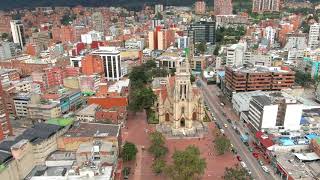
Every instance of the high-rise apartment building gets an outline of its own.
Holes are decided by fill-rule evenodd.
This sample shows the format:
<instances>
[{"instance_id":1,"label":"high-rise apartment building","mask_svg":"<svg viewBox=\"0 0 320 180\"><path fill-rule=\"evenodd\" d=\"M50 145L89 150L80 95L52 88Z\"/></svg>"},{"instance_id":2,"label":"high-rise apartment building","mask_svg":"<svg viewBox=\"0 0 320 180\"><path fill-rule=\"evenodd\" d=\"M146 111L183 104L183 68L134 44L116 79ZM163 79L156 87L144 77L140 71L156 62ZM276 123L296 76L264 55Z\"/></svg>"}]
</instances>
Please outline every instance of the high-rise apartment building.
<instances>
[{"instance_id":1,"label":"high-rise apartment building","mask_svg":"<svg viewBox=\"0 0 320 180\"><path fill-rule=\"evenodd\" d=\"M163 12L164 8L164 5L162 4L156 4L155 7L155 14Z\"/></svg>"},{"instance_id":2,"label":"high-rise apartment building","mask_svg":"<svg viewBox=\"0 0 320 180\"><path fill-rule=\"evenodd\" d=\"M6 109L6 104L4 98L4 93L2 87L2 83L0 83L0 141L6 138L7 136L12 135L12 129L9 118L9 115Z\"/></svg>"},{"instance_id":3,"label":"high-rise apartment building","mask_svg":"<svg viewBox=\"0 0 320 180\"><path fill-rule=\"evenodd\" d=\"M32 34L31 42L35 44L37 52L40 52L48 49L50 41L50 39L51 39L48 31L43 31L39 32L33 33Z\"/></svg>"},{"instance_id":4,"label":"high-rise apartment building","mask_svg":"<svg viewBox=\"0 0 320 180\"><path fill-rule=\"evenodd\" d=\"M232 4L232 0L214 0L214 11L215 15L231 15L233 10Z\"/></svg>"},{"instance_id":5,"label":"high-rise apartment building","mask_svg":"<svg viewBox=\"0 0 320 180\"><path fill-rule=\"evenodd\" d=\"M174 35L174 31L170 29L162 29L162 27L158 26L155 30L151 31L149 31L148 35L149 45L149 49L154 50L164 50L174 43L175 39Z\"/></svg>"},{"instance_id":6,"label":"high-rise apartment building","mask_svg":"<svg viewBox=\"0 0 320 180\"><path fill-rule=\"evenodd\" d=\"M188 35L195 45L195 43L200 43L202 42L214 44L215 42L215 22L213 21L202 21L198 22L191 24L188 30Z\"/></svg>"},{"instance_id":7,"label":"high-rise apartment building","mask_svg":"<svg viewBox=\"0 0 320 180\"><path fill-rule=\"evenodd\" d=\"M247 47L246 43L239 43L237 44L233 44L232 46L228 47L227 48L227 53L226 66L238 66L243 64L244 62L244 58Z\"/></svg>"},{"instance_id":8,"label":"high-rise apartment building","mask_svg":"<svg viewBox=\"0 0 320 180\"><path fill-rule=\"evenodd\" d=\"M93 30L100 32L104 32L104 18L102 13L100 12L96 12L94 13L93 13L91 17L92 21L92 24Z\"/></svg>"},{"instance_id":9,"label":"high-rise apartment building","mask_svg":"<svg viewBox=\"0 0 320 180\"><path fill-rule=\"evenodd\" d=\"M206 4L204 0L196 0L195 5L195 13L197 14L201 14L199 15L205 14L206 8Z\"/></svg>"},{"instance_id":10,"label":"high-rise apartment building","mask_svg":"<svg viewBox=\"0 0 320 180\"><path fill-rule=\"evenodd\" d=\"M11 31L13 39L13 41L16 45L17 43L21 48L21 50L24 46L26 42L25 40L24 33L24 27L21 21L19 20L11 20L10 23Z\"/></svg>"},{"instance_id":11,"label":"high-rise apartment building","mask_svg":"<svg viewBox=\"0 0 320 180\"><path fill-rule=\"evenodd\" d=\"M11 42L0 42L0 60L3 59L8 59L14 56L15 54L15 47L13 43Z\"/></svg>"},{"instance_id":12,"label":"high-rise apartment building","mask_svg":"<svg viewBox=\"0 0 320 180\"><path fill-rule=\"evenodd\" d=\"M320 25L319 23L315 23L310 26L309 34L309 38L308 45L311 49L317 49L315 48L319 47L319 43L320 29Z\"/></svg>"},{"instance_id":13,"label":"high-rise apartment building","mask_svg":"<svg viewBox=\"0 0 320 180\"><path fill-rule=\"evenodd\" d=\"M253 12L261 13L265 12L269 12L278 11L280 10L280 0L253 0L252 11Z\"/></svg>"},{"instance_id":14,"label":"high-rise apartment building","mask_svg":"<svg viewBox=\"0 0 320 180\"><path fill-rule=\"evenodd\" d=\"M117 81L121 79L123 77L124 73L123 74L124 69L122 69L120 51L118 50L114 47L106 47L100 46L99 49L92 52L93 55L98 55L102 58L105 75L106 80L109 81Z\"/></svg>"}]
</instances>

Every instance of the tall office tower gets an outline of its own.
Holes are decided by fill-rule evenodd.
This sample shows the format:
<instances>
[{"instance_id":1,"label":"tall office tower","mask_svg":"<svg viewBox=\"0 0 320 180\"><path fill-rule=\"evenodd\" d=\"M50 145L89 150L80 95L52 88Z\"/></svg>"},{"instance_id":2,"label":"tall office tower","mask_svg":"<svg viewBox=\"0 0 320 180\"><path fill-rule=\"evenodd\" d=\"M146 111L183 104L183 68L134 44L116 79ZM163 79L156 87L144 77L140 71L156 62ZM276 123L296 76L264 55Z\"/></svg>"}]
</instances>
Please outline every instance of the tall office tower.
<instances>
[{"instance_id":1,"label":"tall office tower","mask_svg":"<svg viewBox=\"0 0 320 180\"><path fill-rule=\"evenodd\" d=\"M320 24L316 23L310 26L309 34L309 38L308 45L311 49L315 49L320 46L319 45L320 28Z\"/></svg>"},{"instance_id":2,"label":"tall office tower","mask_svg":"<svg viewBox=\"0 0 320 180\"><path fill-rule=\"evenodd\" d=\"M214 44L215 42L215 22L213 21L202 21L198 22L191 24L188 30L188 38L189 36L192 40L193 38L193 44L202 42Z\"/></svg>"},{"instance_id":3,"label":"tall office tower","mask_svg":"<svg viewBox=\"0 0 320 180\"><path fill-rule=\"evenodd\" d=\"M252 11L253 12L261 13L265 12L269 12L278 11L280 10L280 0L253 0Z\"/></svg>"},{"instance_id":4,"label":"tall office tower","mask_svg":"<svg viewBox=\"0 0 320 180\"><path fill-rule=\"evenodd\" d=\"M232 4L232 0L214 0L214 11L215 15L231 15L233 10Z\"/></svg>"},{"instance_id":5,"label":"tall office tower","mask_svg":"<svg viewBox=\"0 0 320 180\"><path fill-rule=\"evenodd\" d=\"M9 115L6 109L6 106L4 98L4 92L3 92L1 80L0 81L0 141L6 138L7 136L12 135L12 129L9 118Z\"/></svg>"},{"instance_id":6,"label":"tall office tower","mask_svg":"<svg viewBox=\"0 0 320 180\"><path fill-rule=\"evenodd\" d=\"M101 12L96 12L92 14L91 19L92 17L92 22L93 28L95 31L104 32L104 18Z\"/></svg>"},{"instance_id":7,"label":"tall office tower","mask_svg":"<svg viewBox=\"0 0 320 180\"><path fill-rule=\"evenodd\" d=\"M118 50L114 47L104 47L100 46L99 49L92 52L93 55L97 55L101 57L103 62L105 77L107 81L117 81L121 79L125 73L121 66L121 62L120 51Z\"/></svg>"},{"instance_id":8,"label":"tall office tower","mask_svg":"<svg viewBox=\"0 0 320 180\"><path fill-rule=\"evenodd\" d=\"M13 38L14 43L18 44L21 48L21 49L23 48L25 44L24 29L22 22L19 20L13 20L11 21L10 22L11 30Z\"/></svg>"},{"instance_id":9,"label":"tall office tower","mask_svg":"<svg viewBox=\"0 0 320 180\"><path fill-rule=\"evenodd\" d=\"M206 8L206 4L204 0L196 0L195 5L195 13L197 14L201 14L199 15L204 14L205 14Z\"/></svg>"}]
</instances>

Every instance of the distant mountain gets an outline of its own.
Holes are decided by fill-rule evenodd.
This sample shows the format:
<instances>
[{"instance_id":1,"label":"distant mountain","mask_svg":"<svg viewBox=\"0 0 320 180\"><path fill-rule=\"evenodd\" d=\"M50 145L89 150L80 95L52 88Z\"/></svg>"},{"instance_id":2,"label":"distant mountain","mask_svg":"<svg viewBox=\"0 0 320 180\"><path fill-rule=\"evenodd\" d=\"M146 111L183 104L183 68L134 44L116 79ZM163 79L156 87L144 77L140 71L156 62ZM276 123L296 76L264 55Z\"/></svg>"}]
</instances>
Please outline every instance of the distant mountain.
<instances>
[{"instance_id":1,"label":"distant mountain","mask_svg":"<svg viewBox=\"0 0 320 180\"><path fill-rule=\"evenodd\" d=\"M141 8L145 3L150 4L154 4L159 3L171 5L182 6L190 6L194 4L195 0L0 0L0 9L4 9L25 8L29 8L45 6L70 6L70 7L78 5L86 6L90 7L107 6L120 6L129 8ZM211 4L212 4L213 0L207 1Z\"/></svg>"}]
</instances>

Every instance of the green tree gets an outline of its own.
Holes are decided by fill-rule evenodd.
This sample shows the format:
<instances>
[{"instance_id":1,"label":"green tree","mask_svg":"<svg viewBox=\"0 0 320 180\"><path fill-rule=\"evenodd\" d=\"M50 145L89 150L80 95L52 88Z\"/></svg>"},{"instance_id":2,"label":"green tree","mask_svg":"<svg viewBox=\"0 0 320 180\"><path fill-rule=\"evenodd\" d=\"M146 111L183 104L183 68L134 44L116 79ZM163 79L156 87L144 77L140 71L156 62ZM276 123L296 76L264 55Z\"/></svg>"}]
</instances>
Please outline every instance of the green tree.
<instances>
[{"instance_id":1,"label":"green tree","mask_svg":"<svg viewBox=\"0 0 320 180\"><path fill-rule=\"evenodd\" d=\"M309 85L312 81L311 74L306 72L301 71L297 71L295 74L295 82L300 85L304 87Z\"/></svg>"},{"instance_id":2,"label":"green tree","mask_svg":"<svg viewBox=\"0 0 320 180\"><path fill-rule=\"evenodd\" d=\"M122 154L123 160L126 161L130 161L134 159L135 159L136 155L138 151L135 145L136 144L134 144L130 142L126 142L123 147Z\"/></svg>"},{"instance_id":3,"label":"green tree","mask_svg":"<svg viewBox=\"0 0 320 180\"><path fill-rule=\"evenodd\" d=\"M157 66L156 62L154 61L156 60L148 60L148 62L147 60L145 64L143 64L145 70L149 70L150 69L158 67Z\"/></svg>"},{"instance_id":4,"label":"green tree","mask_svg":"<svg viewBox=\"0 0 320 180\"><path fill-rule=\"evenodd\" d=\"M129 79L131 80L131 84L134 86L135 83L141 83L146 84L150 79L147 75L144 68L141 66L136 66L138 67L134 67L129 75Z\"/></svg>"},{"instance_id":5,"label":"green tree","mask_svg":"<svg viewBox=\"0 0 320 180\"><path fill-rule=\"evenodd\" d=\"M224 177L225 180L248 180L250 177L247 173L245 169L243 168L236 167L234 168L228 168L228 166L225 170Z\"/></svg>"},{"instance_id":6,"label":"green tree","mask_svg":"<svg viewBox=\"0 0 320 180\"><path fill-rule=\"evenodd\" d=\"M7 33L2 33L1 38L4 39L8 39L9 38L9 34Z\"/></svg>"},{"instance_id":7,"label":"green tree","mask_svg":"<svg viewBox=\"0 0 320 180\"><path fill-rule=\"evenodd\" d=\"M230 150L231 144L229 139L224 136L219 136L215 141L215 148L216 148L219 155L221 155Z\"/></svg>"},{"instance_id":8,"label":"green tree","mask_svg":"<svg viewBox=\"0 0 320 180\"><path fill-rule=\"evenodd\" d=\"M165 145L165 137L161 134L163 133L157 132L152 132L149 137L151 142L151 146L148 149L149 152L154 155L155 158L159 158L165 156L168 151L167 147L163 146Z\"/></svg>"},{"instance_id":9,"label":"green tree","mask_svg":"<svg viewBox=\"0 0 320 180\"><path fill-rule=\"evenodd\" d=\"M152 165L152 169L154 173L158 174L162 173L166 166L166 164L164 160L162 159L157 158L157 159L154 160Z\"/></svg>"},{"instance_id":10,"label":"green tree","mask_svg":"<svg viewBox=\"0 0 320 180\"><path fill-rule=\"evenodd\" d=\"M173 77L175 75L176 69L177 68L173 68L171 70L170 68L170 73Z\"/></svg>"},{"instance_id":11,"label":"green tree","mask_svg":"<svg viewBox=\"0 0 320 180\"><path fill-rule=\"evenodd\" d=\"M190 78L191 83L195 82L195 76L193 75L191 75Z\"/></svg>"},{"instance_id":12,"label":"green tree","mask_svg":"<svg viewBox=\"0 0 320 180\"><path fill-rule=\"evenodd\" d=\"M220 44L217 44L214 50L213 54L216 56L220 55L219 54L220 48L221 48Z\"/></svg>"},{"instance_id":13,"label":"green tree","mask_svg":"<svg viewBox=\"0 0 320 180\"><path fill-rule=\"evenodd\" d=\"M135 112L136 112L140 111L144 109L148 109L152 107L157 98L155 94L153 92L151 88L145 87L141 87L141 88L134 90L132 91L134 91L131 95L129 105L129 109Z\"/></svg>"},{"instance_id":14,"label":"green tree","mask_svg":"<svg viewBox=\"0 0 320 180\"><path fill-rule=\"evenodd\" d=\"M175 180L193 180L202 175L203 174L206 167L206 163L204 159L200 157L200 152L198 148L194 146L189 146L183 151L175 151L172 157L173 161L173 164L166 167L165 170L166 175Z\"/></svg>"},{"instance_id":15,"label":"green tree","mask_svg":"<svg viewBox=\"0 0 320 180\"><path fill-rule=\"evenodd\" d=\"M196 45L196 47L197 51L202 54L204 54L206 52L207 48L207 46L205 42L202 42Z\"/></svg>"}]
</instances>

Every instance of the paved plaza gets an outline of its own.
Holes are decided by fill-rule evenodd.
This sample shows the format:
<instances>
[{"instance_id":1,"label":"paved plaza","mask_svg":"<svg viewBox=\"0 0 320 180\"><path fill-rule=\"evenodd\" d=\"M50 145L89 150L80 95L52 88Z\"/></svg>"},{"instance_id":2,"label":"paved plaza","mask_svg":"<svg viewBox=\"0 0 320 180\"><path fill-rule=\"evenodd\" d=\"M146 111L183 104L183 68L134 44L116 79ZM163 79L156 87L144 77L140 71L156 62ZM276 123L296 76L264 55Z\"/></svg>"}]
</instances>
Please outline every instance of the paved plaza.
<instances>
[{"instance_id":1,"label":"paved plaza","mask_svg":"<svg viewBox=\"0 0 320 180\"><path fill-rule=\"evenodd\" d=\"M135 162L125 164L125 166L130 166L132 170L131 171L130 179L139 180L160 180L167 179L162 175L156 176L152 171L151 167L153 158L146 150L142 150L142 147L148 148L150 144L148 137L149 133L155 130L155 125L148 125L146 121L146 117L144 113L137 113L135 114L129 114L126 128L124 128L122 132L123 142L127 141L135 143L137 146L139 151L136 158ZM214 150L214 146L213 142L214 138L212 131L214 128L213 122L208 125L209 130L207 134L204 135L203 138L167 138L166 142L169 152L165 159L169 163L171 163L171 157L175 150L181 150L185 149L189 145L194 145L198 147L201 153L201 156L206 159L207 167L204 174L202 179L205 180L221 179L224 173L225 167L230 167L236 164L237 161L232 153L227 153L223 155L218 156Z\"/></svg>"}]
</instances>

